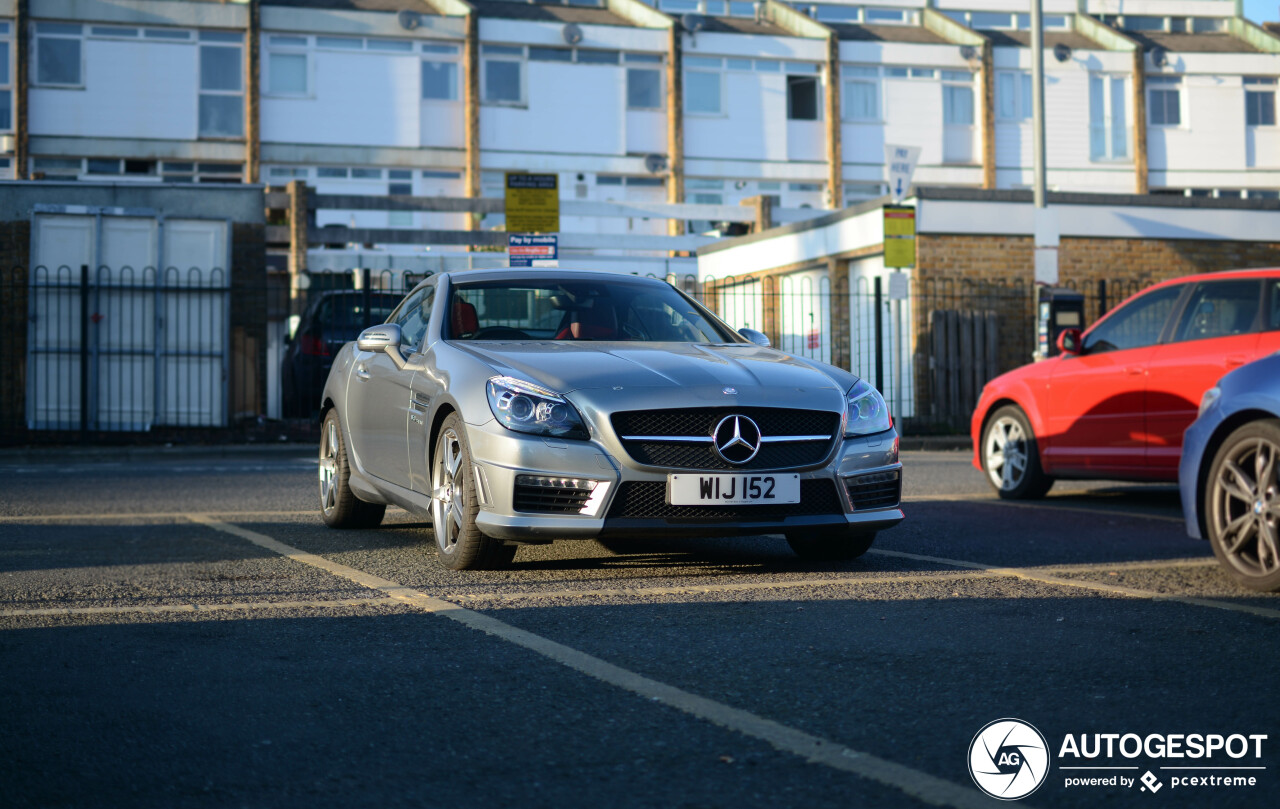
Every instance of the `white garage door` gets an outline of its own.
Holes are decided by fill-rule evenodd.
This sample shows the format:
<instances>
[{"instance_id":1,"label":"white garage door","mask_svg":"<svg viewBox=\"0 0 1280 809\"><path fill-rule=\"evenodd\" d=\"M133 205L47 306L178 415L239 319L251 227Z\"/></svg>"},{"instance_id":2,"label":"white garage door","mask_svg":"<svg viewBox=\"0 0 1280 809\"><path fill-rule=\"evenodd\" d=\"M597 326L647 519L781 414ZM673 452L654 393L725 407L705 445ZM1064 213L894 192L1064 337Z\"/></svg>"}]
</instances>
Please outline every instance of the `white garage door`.
<instances>
[{"instance_id":1,"label":"white garage door","mask_svg":"<svg viewBox=\"0 0 1280 809\"><path fill-rule=\"evenodd\" d=\"M49 210L33 216L26 418L31 429L149 430L152 426L224 426L227 412L228 298L228 224L222 220L162 219L147 211L89 210Z\"/></svg>"}]
</instances>

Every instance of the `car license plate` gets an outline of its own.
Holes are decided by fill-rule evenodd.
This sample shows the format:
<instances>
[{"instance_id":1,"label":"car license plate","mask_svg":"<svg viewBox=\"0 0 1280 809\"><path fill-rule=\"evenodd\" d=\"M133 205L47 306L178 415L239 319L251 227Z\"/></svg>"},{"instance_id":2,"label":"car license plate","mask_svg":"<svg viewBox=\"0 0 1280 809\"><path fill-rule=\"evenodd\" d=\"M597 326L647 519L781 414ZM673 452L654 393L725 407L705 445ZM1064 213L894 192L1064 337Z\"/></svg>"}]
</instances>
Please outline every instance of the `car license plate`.
<instances>
[{"instance_id":1,"label":"car license plate","mask_svg":"<svg viewBox=\"0 0 1280 809\"><path fill-rule=\"evenodd\" d=\"M800 502L800 480L797 474L671 474L669 478L669 502L673 505L741 505L764 504L791 504Z\"/></svg>"}]
</instances>

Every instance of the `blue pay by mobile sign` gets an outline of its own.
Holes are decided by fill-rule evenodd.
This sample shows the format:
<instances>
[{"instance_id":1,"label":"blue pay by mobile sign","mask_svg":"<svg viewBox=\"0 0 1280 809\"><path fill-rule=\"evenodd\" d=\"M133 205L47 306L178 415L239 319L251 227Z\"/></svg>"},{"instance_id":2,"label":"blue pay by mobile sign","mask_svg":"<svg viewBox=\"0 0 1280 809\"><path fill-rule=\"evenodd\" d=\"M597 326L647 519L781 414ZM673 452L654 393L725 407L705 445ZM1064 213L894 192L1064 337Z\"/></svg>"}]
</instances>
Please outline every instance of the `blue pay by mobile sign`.
<instances>
[{"instance_id":1,"label":"blue pay by mobile sign","mask_svg":"<svg viewBox=\"0 0 1280 809\"><path fill-rule=\"evenodd\" d=\"M545 235L509 234L509 267L558 267L558 234Z\"/></svg>"}]
</instances>

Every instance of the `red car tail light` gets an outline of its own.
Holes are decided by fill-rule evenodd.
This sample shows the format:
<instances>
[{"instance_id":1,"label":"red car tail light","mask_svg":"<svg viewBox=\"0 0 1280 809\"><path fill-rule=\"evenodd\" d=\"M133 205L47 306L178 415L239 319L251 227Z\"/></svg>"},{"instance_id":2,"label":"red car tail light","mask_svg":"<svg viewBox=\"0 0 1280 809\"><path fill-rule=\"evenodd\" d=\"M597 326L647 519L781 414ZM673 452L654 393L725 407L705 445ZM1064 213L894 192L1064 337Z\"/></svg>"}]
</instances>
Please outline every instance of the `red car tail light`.
<instances>
[{"instance_id":1,"label":"red car tail light","mask_svg":"<svg viewBox=\"0 0 1280 809\"><path fill-rule=\"evenodd\" d=\"M312 356L330 356L331 353L328 346L323 340L316 336L308 334L305 334L300 337L299 344L300 350L302 354Z\"/></svg>"}]
</instances>

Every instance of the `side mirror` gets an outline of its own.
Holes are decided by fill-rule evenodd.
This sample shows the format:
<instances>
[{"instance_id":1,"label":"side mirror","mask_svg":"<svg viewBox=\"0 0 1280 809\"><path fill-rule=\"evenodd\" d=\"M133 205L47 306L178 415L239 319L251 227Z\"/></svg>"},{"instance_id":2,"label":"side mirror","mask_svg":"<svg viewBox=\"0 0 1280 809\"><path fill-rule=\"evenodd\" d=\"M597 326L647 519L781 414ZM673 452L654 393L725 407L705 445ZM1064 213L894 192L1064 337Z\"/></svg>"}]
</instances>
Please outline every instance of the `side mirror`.
<instances>
[{"instance_id":1,"label":"side mirror","mask_svg":"<svg viewBox=\"0 0 1280 809\"><path fill-rule=\"evenodd\" d=\"M363 330L357 339L357 348L362 351L381 352L391 349L399 349L401 341L401 330L397 324L383 324Z\"/></svg>"},{"instance_id":2,"label":"side mirror","mask_svg":"<svg viewBox=\"0 0 1280 809\"><path fill-rule=\"evenodd\" d=\"M770 347L771 344L769 338L763 333L754 329L744 328L739 330L739 334L752 343L762 347Z\"/></svg>"},{"instance_id":3,"label":"side mirror","mask_svg":"<svg viewBox=\"0 0 1280 809\"><path fill-rule=\"evenodd\" d=\"M1057 346L1060 354L1067 355L1079 355L1081 348L1081 329L1066 329L1058 335Z\"/></svg>"}]
</instances>

